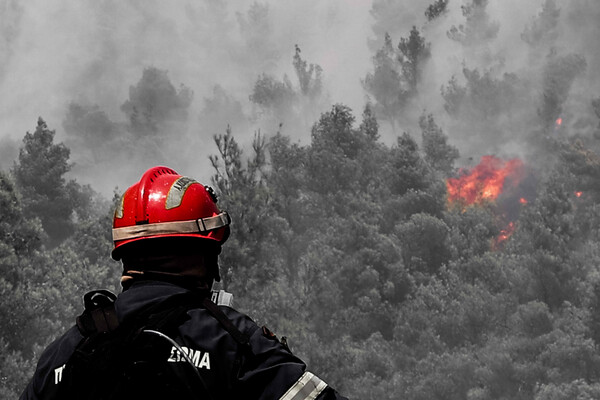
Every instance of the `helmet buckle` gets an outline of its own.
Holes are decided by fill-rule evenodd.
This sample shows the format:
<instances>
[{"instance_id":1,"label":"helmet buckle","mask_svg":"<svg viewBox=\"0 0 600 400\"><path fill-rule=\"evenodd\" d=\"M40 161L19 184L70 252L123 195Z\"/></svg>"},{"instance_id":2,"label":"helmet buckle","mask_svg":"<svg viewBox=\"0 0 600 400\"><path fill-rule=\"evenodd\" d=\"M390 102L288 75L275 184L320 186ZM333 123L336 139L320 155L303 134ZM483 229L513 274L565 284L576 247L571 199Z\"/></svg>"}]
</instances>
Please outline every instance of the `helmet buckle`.
<instances>
[{"instance_id":1,"label":"helmet buckle","mask_svg":"<svg viewBox=\"0 0 600 400\"><path fill-rule=\"evenodd\" d=\"M203 219L201 218L200 218L196 220L196 223L198 227L198 231L201 232L205 232L209 230L207 229Z\"/></svg>"}]
</instances>

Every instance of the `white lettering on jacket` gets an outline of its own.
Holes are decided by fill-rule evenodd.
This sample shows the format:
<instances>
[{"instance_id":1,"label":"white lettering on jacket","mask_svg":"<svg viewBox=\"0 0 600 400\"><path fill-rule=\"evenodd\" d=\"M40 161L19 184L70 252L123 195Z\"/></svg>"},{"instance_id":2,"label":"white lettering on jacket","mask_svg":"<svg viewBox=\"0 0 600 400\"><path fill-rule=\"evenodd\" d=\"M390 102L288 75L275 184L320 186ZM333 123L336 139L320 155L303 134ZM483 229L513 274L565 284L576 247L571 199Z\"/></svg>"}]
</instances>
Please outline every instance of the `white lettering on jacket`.
<instances>
[{"instance_id":1,"label":"white lettering on jacket","mask_svg":"<svg viewBox=\"0 0 600 400\"><path fill-rule=\"evenodd\" d=\"M63 365L59 367L54 370L55 378L55 379L54 383L57 384L61 382L63 374L63 370L65 369L66 364Z\"/></svg>"},{"instance_id":2,"label":"white lettering on jacket","mask_svg":"<svg viewBox=\"0 0 600 400\"><path fill-rule=\"evenodd\" d=\"M188 357L189 357L196 368L204 368L210 370L210 357L208 352L204 352L197 350L192 349L182 346L182 349ZM166 361L173 362L186 362L185 358L179 351L176 347L173 347L169 359ZM62 380L63 374L66 364L62 365L54 370L54 383L59 384Z\"/></svg>"},{"instance_id":3,"label":"white lettering on jacket","mask_svg":"<svg viewBox=\"0 0 600 400\"><path fill-rule=\"evenodd\" d=\"M203 352L199 350L190 349L184 346L180 346L185 353L190 359L196 368L204 368L210 370L210 357L208 352ZM170 356L168 360L170 362L186 362L184 355L180 353L180 352L177 348L173 346L171 350Z\"/></svg>"}]
</instances>

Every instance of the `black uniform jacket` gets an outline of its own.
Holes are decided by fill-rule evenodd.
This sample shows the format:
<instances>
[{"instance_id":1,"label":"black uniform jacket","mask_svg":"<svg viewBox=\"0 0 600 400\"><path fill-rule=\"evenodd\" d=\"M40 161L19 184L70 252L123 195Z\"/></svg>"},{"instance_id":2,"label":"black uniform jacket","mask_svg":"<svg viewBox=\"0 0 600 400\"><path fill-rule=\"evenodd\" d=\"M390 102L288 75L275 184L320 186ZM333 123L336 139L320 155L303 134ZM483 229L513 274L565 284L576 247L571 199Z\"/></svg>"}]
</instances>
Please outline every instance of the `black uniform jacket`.
<instances>
[{"instance_id":1,"label":"black uniform jacket","mask_svg":"<svg viewBox=\"0 0 600 400\"><path fill-rule=\"evenodd\" d=\"M179 335L175 339L197 368L209 388L213 399L264 399L307 400L344 399L321 379L306 370L306 365L269 332L260 328L248 317L217 301L219 307L238 329L249 337L249 348L243 349L213 316L204 307L188 311L190 318L178 327ZM35 374L23 393L20 399L55 399L65 365L82 337L77 327L73 327L46 349L40 358ZM178 286L166 282L144 281L136 283L118 296L115 305L118 318L122 321L143 308L186 290ZM168 360L175 363L186 363L185 359L174 347Z\"/></svg>"}]
</instances>

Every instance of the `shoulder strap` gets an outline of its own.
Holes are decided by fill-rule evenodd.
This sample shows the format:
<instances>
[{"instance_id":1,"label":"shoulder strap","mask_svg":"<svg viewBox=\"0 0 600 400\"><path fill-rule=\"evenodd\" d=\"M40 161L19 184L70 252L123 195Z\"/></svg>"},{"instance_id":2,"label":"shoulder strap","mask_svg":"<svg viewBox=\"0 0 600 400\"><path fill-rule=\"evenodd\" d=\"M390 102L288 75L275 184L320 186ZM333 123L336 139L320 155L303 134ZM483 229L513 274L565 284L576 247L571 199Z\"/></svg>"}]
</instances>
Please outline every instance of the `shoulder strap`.
<instances>
[{"instance_id":1,"label":"shoulder strap","mask_svg":"<svg viewBox=\"0 0 600 400\"><path fill-rule=\"evenodd\" d=\"M188 291L170 297L141 311L135 320L141 329L147 328L160 329L171 327L185 316L189 310L198 307L204 307L240 345L249 345L249 337L240 331L215 303L210 298L211 293L204 291ZM85 311L76 320L79 329L83 336L88 337L94 334L112 331L116 330L119 325L114 306L116 295L107 290L95 290L84 294ZM133 326L137 324L132 321Z\"/></svg>"},{"instance_id":2,"label":"shoulder strap","mask_svg":"<svg viewBox=\"0 0 600 400\"><path fill-rule=\"evenodd\" d=\"M205 297L202 302L202 303L205 308L223 327L239 344L245 346L249 344L249 337L245 334L241 332L223 312L209 297Z\"/></svg>"},{"instance_id":3,"label":"shoulder strap","mask_svg":"<svg viewBox=\"0 0 600 400\"><path fill-rule=\"evenodd\" d=\"M84 295L84 303L85 309L83 313L76 318L76 324L81 334L85 337L98 333L113 331L119 326L119 323L114 306L116 295L108 290L95 290L89 292Z\"/></svg>"},{"instance_id":4,"label":"shoulder strap","mask_svg":"<svg viewBox=\"0 0 600 400\"><path fill-rule=\"evenodd\" d=\"M199 307L205 308L221 325L233 338L239 344L244 346L249 344L249 337L238 329L234 324L211 299L211 292L199 291L190 291L173 296L158 304L156 308L162 310L172 310L170 311L160 311L151 315L150 320L155 314L157 319L162 315L171 313L172 317L163 318L164 323L160 326L166 326L169 322L174 320L178 315L185 314L191 309Z\"/></svg>"}]
</instances>

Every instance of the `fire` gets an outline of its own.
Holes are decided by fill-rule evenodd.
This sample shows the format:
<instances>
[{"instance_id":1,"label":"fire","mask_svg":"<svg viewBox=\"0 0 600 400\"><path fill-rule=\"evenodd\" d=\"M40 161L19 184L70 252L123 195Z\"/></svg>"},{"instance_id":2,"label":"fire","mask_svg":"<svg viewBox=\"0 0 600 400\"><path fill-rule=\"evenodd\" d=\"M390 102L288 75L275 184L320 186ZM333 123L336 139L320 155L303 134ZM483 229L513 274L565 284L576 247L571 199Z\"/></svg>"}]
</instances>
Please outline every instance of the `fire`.
<instances>
[{"instance_id":1,"label":"fire","mask_svg":"<svg viewBox=\"0 0 600 400\"><path fill-rule=\"evenodd\" d=\"M576 197L580 198L582 196L583 192L581 191L577 191L574 193Z\"/></svg>"},{"instance_id":2,"label":"fire","mask_svg":"<svg viewBox=\"0 0 600 400\"><path fill-rule=\"evenodd\" d=\"M467 205L480 204L486 201L494 201L502 192L506 183L516 187L521 181L523 177L523 162L517 158L506 161L490 155L482 157L480 163L469 171L459 170L460 177L456 178L449 178L446 182L449 203L461 202Z\"/></svg>"},{"instance_id":3,"label":"fire","mask_svg":"<svg viewBox=\"0 0 600 400\"><path fill-rule=\"evenodd\" d=\"M515 231L516 227L515 223L511 221L505 229L502 229L500 233L494 240L492 247L495 250L497 250L501 244L510 238Z\"/></svg>"},{"instance_id":4,"label":"fire","mask_svg":"<svg viewBox=\"0 0 600 400\"><path fill-rule=\"evenodd\" d=\"M557 121L555 121L557 126L561 126L563 121L561 117L560 117L555 120Z\"/></svg>"},{"instance_id":5,"label":"fire","mask_svg":"<svg viewBox=\"0 0 600 400\"><path fill-rule=\"evenodd\" d=\"M490 155L482 157L478 165L468 170L460 170L458 178L450 178L446 181L448 200L448 205L457 204L462 207L479 205L488 202L496 202L499 196L504 193L502 200L496 204L500 207L506 207L506 204L526 205L530 201L525 197L520 197L523 193L520 185L526 177L526 171L523 162L517 158L505 160ZM501 230L497 237L491 240L491 250L499 250L503 244L513 235L517 227L514 221L508 222L512 217L505 211L498 215L500 223L508 223L505 228Z\"/></svg>"}]
</instances>

